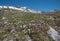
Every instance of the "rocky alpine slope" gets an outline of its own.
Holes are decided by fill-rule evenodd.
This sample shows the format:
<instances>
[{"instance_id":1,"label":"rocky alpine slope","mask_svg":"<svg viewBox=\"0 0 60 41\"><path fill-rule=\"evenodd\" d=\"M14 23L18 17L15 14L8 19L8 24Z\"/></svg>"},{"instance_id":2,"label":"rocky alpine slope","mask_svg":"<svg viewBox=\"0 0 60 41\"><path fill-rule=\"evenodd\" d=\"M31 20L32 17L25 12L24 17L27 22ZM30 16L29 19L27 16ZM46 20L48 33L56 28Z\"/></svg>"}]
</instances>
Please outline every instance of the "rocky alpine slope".
<instances>
[{"instance_id":1,"label":"rocky alpine slope","mask_svg":"<svg viewBox=\"0 0 60 41\"><path fill-rule=\"evenodd\" d=\"M60 32L60 15L59 10L55 12L51 12L43 13L40 12L39 14L36 12L37 13L33 12L31 11L33 10L29 11L30 10L25 8L27 7L21 7L19 8L7 6L0 6L0 41L60 41L60 34L59 36ZM41 14L40 15L40 13L41 13Z\"/></svg>"}]
</instances>

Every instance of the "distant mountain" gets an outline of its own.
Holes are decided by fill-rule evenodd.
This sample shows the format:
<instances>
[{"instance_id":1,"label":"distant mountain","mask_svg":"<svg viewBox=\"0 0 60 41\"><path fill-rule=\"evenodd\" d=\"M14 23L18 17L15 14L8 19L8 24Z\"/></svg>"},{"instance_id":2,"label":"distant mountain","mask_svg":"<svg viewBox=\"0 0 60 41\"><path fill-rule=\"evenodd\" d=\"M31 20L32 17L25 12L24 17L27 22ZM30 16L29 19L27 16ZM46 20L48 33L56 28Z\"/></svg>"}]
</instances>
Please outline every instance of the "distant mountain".
<instances>
[{"instance_id":1,"label":"distant mountain","mask_svg":"<svg viewBox=\"0 0 60 41\"><path fill-rule=\"evenodd\" d=\"M8 6L0 6L0 9L4 8L7 9L7 8L19 11L31 13L40 14L54 14L58 13L59 15L60 11L60 10L56 10L55 8L55 10L51 10L48 12L40 11L36 10L32 10L26 7L20 7Z\"/></svg>"},{"instance_id":2,"label":"distant mountain","mask_svg":"<svg viewBox=\"0 0 60 41\"><path fill-rule=\"evenodd\" d=\"M46 13L50 14L60 14L60 10L52 10Z\"/></svg>"},{"instance_id":3,"label":"distant mountain","mask_svg":"<svg viewBox=\"0 0 60 41\"><path fill-rule=\"evenodd\" d=\"M0 6L1 10L3 8L7 8L20 11L26 12L37 13L41 13L41 11L32 10L27 8L28 7L19 7L7 6Z\"/></svg>"}]
</instances>

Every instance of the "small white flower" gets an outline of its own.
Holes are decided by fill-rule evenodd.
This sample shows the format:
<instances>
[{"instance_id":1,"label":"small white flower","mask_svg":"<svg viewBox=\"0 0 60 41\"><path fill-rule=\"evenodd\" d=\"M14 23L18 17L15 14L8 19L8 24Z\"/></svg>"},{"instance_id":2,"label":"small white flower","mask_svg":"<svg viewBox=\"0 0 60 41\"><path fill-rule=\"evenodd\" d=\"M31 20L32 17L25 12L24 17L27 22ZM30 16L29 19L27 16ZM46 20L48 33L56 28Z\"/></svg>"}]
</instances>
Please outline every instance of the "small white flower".
<instances>
[{"instance_id":1,"label":"small white flower","mask_svg":"<svg viewBox=\"0 0 60 41\"><path fill-rule=\"evenodd\" d=\"M4 19L6 19L6 17L1 18Z\"/></svg>"}]
</instances>

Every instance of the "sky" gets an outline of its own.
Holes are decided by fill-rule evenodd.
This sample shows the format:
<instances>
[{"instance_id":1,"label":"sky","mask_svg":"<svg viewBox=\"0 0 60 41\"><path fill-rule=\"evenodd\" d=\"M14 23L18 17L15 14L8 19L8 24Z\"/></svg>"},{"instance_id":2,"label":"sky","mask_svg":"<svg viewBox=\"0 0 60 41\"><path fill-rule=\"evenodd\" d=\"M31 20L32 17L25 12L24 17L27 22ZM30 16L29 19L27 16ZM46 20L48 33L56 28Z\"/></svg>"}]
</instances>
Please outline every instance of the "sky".
<instances>
[{"instance_id":1,"label":"sky","mask_svg":"<svg viewBox=\"0 0 60 41\"><path fill-rule=\"evenodd\" d=\"M22 6L20 7L26 6L26 7L34 10L47 11L54 10L55 9L60 10L60 0L0 0L0 5L5 6L5 5L12 6Z\"/></svg>"}]
</instances>

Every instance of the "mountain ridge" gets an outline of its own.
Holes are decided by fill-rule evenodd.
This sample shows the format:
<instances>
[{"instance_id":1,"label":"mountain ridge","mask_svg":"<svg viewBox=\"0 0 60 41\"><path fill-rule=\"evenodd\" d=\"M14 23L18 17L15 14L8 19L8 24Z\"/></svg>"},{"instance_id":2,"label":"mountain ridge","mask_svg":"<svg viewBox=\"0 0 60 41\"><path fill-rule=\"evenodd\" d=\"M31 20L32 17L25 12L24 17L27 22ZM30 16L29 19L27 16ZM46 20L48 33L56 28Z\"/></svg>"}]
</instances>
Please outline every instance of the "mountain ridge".
<instances>
[{"instance_id":1,"label":"mountain ridge","mask_svg":"<svg viewBox=\"0 0 60 41\"><path fill-rule=\"evenodd\" d=\"M37 13L41 13L41 11L32 10L27 8L28 7L20 7L8 6L0 6L0 8L7 8L16 10L26 12Z\"/></svg>"}]
</instances>

